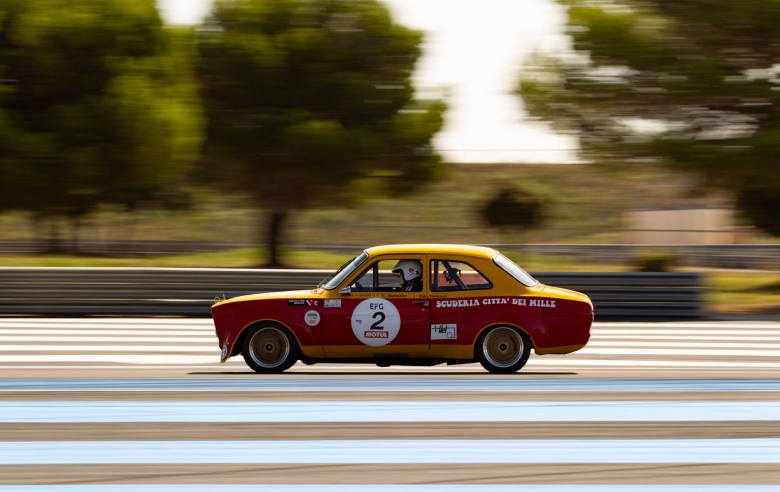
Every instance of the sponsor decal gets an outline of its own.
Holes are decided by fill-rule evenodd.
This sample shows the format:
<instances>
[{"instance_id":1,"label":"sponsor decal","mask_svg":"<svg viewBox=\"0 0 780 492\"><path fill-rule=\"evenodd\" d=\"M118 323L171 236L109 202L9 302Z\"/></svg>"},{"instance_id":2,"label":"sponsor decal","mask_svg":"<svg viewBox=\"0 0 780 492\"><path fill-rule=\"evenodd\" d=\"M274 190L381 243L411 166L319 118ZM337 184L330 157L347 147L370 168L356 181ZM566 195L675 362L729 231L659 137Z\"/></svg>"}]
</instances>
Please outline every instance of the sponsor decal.
<instances>
[{"instance_id":1,"label":"sponsor decal","mask_svg":"<svg viewBox=\"0 0 780 492\"><path fill-rule=\"evenodd\" d=\"M319 300L316 299L312 300L292 299L288 299L288 306L304 306L315 307L319 306Z\"/></svg>"},{"instance_id":2,"label":"sponsor decal","mask_svg":"<svg viewBox=\"0 0 780 492\"><path fill-rule=\"evenodd\" d=\"M528 305L531 306L541 307L556 308L556 301L551 299L528 299Z\"/></svg>"},{"instance_id":3,"label":"sponsor decal","mask_svg":"<svg viewBox=\"0 0 780 492\"><path fill-rule=\"evenodd\" d=\"M431 324L431 340L438 340L457 339L457 324Z\"/></svg>"},{"instance_id":4,"label":"sponsor decal","mask_svg":"<svg viewBox=\"0 0 780 492\"><path fill-rule=\"evenodd\" d=\"M484 298L482 302L483 305L502 304L507 304L509 303L509 299L505 298Z\"/></svg>"},{"instance_id":5,"label":"sponsor decal","mask_svg":"<svg viewBox=\"0 0 780 492\"><path fill-rule=\"evenodd\" d=\"M227 340L223 345L223 346L221 354L221 359L223 360L228 356L229 350L229 344Z\"/></svg>"},{"instance_id":6,"label":"sponsor decal","mask_svg":"<svg viewBox=\"0 0 780 492\"><path fill-rule=\"evenodd\" d=\"M328 308L329 307L333 307L340 308L341 306L341 299L329 299L331 300L326 299L325 301L324 299L324 307Z\"/></svg>"},{"instance_id":7,"label":"sponsor decal","mask_svg":"<svg viewBox=\"0 0 780 492\"><path fill-rule=\"evenodd\" d=\"M480 305L479 299L458 299L456 300L452 300L436 301L436 307L457 307L472 306L476 306Z\"/></svg>"},{"instance_id":8,"label":"sponsor decal","mask_svg":"<svg viewBox=\"0 0 780 492\"><path fill-rule=\"evenodd\" d=\"M386 331L372 330L374 331L365 331L364 333L364 337L367 338L389 338L389 333Z\"/></svg>"},{"instance_id":9,"label":"sponsor decal","mask_svg":"<svg viewBox=\"0 0 780 492\"><path fill-rule=\"evenodd\" d=\"M311 326L315 326L319 324L320 320L320 314L314 310L310 310L305 313L304 318L307 325Z\"/></svg>"},{"instance_id":10,"label":"sponsor decal","mask_svg":"<svg viewBox=\"0 0 780 492\"><path fill-rule=\"evenodd\" d=\"M484 298L480 300L471 298L473 299L452 299L436 301L436 308L467 307L485 305L497 305L510 304L520 306L551 308L556 308L556 300L552 299L509 298Z\"/></svg>"},{"instance_id":11,"label":"sponsor decal","mask_svg":"<svg viewBox=\"0 0 780 492\"><path fill-rule=\"evenodd\" d=\"M351 318L351 324L354 335L365 345L374 346L383 346L393 341L399 333L401 325L401 319L397 309L390 300L379 298L371 298L363 301L356 306Z\"/></svg>"}]
</instances>

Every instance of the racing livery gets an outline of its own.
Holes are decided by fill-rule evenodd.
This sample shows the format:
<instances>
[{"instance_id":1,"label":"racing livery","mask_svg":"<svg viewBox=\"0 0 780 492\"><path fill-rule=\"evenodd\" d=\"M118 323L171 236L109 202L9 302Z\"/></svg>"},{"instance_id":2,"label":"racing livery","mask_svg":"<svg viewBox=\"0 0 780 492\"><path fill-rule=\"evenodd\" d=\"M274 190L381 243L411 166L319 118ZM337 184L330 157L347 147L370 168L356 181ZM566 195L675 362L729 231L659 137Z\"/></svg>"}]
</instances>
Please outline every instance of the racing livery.
<instances>
[{"instance_id":1,"label":"racing livery","mask_svg":"<svg viewBox=\"0 0 780 492\"><path fill-rule=\"evenodd\" d=\"M450 364L479 362L492 373L514 373L526 364L532 348L537 355L572 353L588 344L594 306L585 294L541 284L509 259L491 248L450 245L396 245L370 248L348 262L312 290L257 294L234 298L213 304L212 311L223 362L240 353L250 367L258 373L277 373L286 370L299 360L306 364L336 362L374 363L380 366Z\"/></svg>"}]
</instances>

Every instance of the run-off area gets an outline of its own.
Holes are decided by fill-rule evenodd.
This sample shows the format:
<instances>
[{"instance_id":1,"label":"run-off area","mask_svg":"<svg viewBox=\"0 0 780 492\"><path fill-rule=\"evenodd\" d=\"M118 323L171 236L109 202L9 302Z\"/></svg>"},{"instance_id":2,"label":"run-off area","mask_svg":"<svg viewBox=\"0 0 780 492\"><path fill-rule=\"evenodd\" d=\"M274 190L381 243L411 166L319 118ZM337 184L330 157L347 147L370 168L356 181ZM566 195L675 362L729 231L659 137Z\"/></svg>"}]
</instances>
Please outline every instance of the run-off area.
<instances>
[{"instance_id":1,"label":"run-off area","mask_svg":"<svg viewBox=\"0 0 780 492\"><path fill-rule=\"evenodd\" d=\"M238 358L221 365L210 319L0 319L0 492L143 491L259 490L302 491L357 491L456 492L489 491L552 492L637 490L641 492L763 492L780 487L780 323L595 323L590 346L570 356L534 356L519 374L503 377L486 374L479 366L391 367L336 365L294 366L287 375L262 377L250 372Z\"/></svg>"}]
</instances>

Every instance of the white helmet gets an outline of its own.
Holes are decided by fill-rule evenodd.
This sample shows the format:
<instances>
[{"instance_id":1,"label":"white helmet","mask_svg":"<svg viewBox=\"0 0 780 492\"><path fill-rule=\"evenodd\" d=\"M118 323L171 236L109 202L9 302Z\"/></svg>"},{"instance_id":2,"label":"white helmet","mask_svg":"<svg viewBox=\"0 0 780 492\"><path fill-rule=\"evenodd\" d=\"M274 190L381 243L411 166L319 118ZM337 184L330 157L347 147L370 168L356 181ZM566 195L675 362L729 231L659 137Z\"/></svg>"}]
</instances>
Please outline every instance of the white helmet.
<instances>
[{"instance_id":1,"label":"white helmet","mask_svg":"<svg viewBox=\"0 0 780 492\"><path fill-rule=\"evenodd\" d=\"M392 270L393 273L399 273L403 278L407 282L422 276L422 262L418 260L400 260Z\"/></svg>"}]
</instances>

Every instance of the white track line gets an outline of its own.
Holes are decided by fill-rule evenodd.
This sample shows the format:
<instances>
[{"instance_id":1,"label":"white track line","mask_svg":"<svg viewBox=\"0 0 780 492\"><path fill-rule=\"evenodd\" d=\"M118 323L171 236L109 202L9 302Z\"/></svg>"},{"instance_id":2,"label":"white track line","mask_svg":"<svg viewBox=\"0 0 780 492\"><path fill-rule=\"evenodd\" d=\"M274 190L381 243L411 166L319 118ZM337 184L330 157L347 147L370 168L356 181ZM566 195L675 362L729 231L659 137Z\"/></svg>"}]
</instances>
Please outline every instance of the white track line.
<instances>
[{"instance_id":1,"label":"white track line","mask_svg":"<svg viewBox=\"0 0 780 492\"><path fill-rule=\"evenodd\" d=\"M188 337L215 337L214 330L193 331L153 330L146 329L142 330L126 330L122 329L114 330L107 329L95 330L79 330L61 329L57 330L45 329L0 329L0 336L25 335L79 335L102 336L130 335L139 336L165 336Z\"/></svg>"},{"instance_id":2,"label":"white track line","mask_svg":"<svg viewBox=\"0 0 780 492\"><path fill-rule=\"evenodd\" d=\"M597 366L620 367L677 367L700 368L742 368L761 369L780 368L780 362L724 361L700 361L678 360L625 360L597 359L568 358L566 359L547 359L536 357L530 359L524 370L528 370L527 367L542 366L548 367Z\"/></svg>"},{"instance_id":3,"label":"white track line","mask_svg":"<svg viewBox=\"0 0 780 492\"><path fill-rule=\"evenodd\" d=\"M210 352L218 355L220 351L216 344L202 345L189 345L183 343L175 345L51 345L32 344L28 345L0 345L0 352L112 352L167 352L171 353L194 352ZM645 348L646 344L620 344L620 348L600 348L597 343L592 346L587 346L577 353L581 355L616 355L620 356L629 355L698 356L749 357L780 357L780 350L708 349ZM671 343L672 347L677 346Z\"/></svg>"},{"instance_id":4,"label":"white track line","mask_svg":"<svg viewBox=\"0 0 780 492\"><path fill-rule=\"evenodd\" d=\"M276 441L78 441L0 442L0 462L5 465L96 464L470 464L736 464L780 464L780 439L745 439L549 440L298 440Z\"/></svg>"},{"instance_id":5,"label":"white track line","mask_svg":"<svg viewBox=\"0 0 780 492\"><path fill-rule=\"evenodd\" d=\"M7 370L24 369L56 370L77 369L115 369L120 368L124 370L169 369L198 369L214 371L217 373L226 371L251 372L241 358L220 364L218 356L152 355L85 354L85 355L19 355L8 356L0 355L0 369ZM743 369L780 369L780 362L689 361L683 360L623 360L570 358L564 359L551 359L532 357L524 369L518 373L518 377L522 377L523 373L539 369L550 370L570 370L580 367L615 367L638 368L646 367L665 368L720 368ZM403 373L462 373L487 374L478 363L453 366L442 365L427 367L404 366L378 367L373 364L319 364L312 366L297 364L287 372L297 374L342 373L375 373L380 374ZM115 365L97 365L102 363Z\"/></svg>"},{"instance_id":6,"label":"white track line","mask_svg":"<svg viewBox=\"0 0 780 492\"><path fill-rule=\"evenodd\" d=\"M10 343L25 342L71 342L75 343L84 342L136 342L141 343L145 342L154 343L206 343L217 346L217 340L216 336L206 337L138 337L116 336L6 336L0 335L0 342ZM0 345L0 352L4 346Z\"/></svg>"},{"instance_id":7,"label":"white track line","mask_svg":"<svg viewBox=\"0 0 780 492\"><path fill-rule=\"evenodd\" d=\"M684 328L770 328L780 329L780 323L774 322L742 322L738 323L728 322L594 322L592 327L599 328L639 327Z\"/></svg>"},{"instance_id":8,"label":"white track line","mask_svg":"<svg viewBox=\"0 0 780 492\"><path fill-rule=\"evenodd\" d=\"M210 374L218 374L225 371L236 373L251 373L252 371L243 362L231 364L229 363L221 364L217 361L207 365L193 365L185 363L179 364L141 365L135 364L130 365L126 362L121 365L117 363L110 365L87 364L79 365L32 365L28 364L14 365L0 365L0 370L45 370L49 371L54 369L59 370L79 370L79 371L91 369L97 370L106 369L115 370L120 369L124 371L127 370L197 370L209 371ZM207 364L204 361L200 364Z\"/></svg>"},{"instance_id":9,"label":"white track line","mask_svg":"<svg viewBox=\"0 0 780 492\"><path fill-rule=\"evenodd\" d=\"M361 423L387 422L696 422L777 421L780 414L780 401L460 401L191 401L184 405L177 401L91 401L86 401L0 402L0 423L33 423L37 424L186 422L235 423Z\"/></svg>"},{"instance_id":10,"label":"white track line","mask_svg":"<svg viewBox=\"0 0 780 492\"><path fill-rule=\"evenodd\" d=\"M780 357L780 350L740 350L696 349L676 349L672 348L662 349L628 348L590 348L586 346L581 352L583 354L614 355L651 355L704 356L748 357Z\"/></svg>"},{"instance_id":11,"label":"white track line","mask_svg":"<svg viewBox=\"0 0 780 492\"><path fill-rule=\"evenodd\" d=\"M739 335L780 336L780 330L721 330L717 329L699 330L681 330L660 329L650 330L646 329L626 330L614 330L592 329L591 332L592 335L692 335L696 336L709 335Z\"/></svg>"},{"instance_id":12,"label":"white track line","mask_svg":"<svg viewBox=\"0 0 780 492\"><path fill-rule=\"evenodd\" d=\"M93 343L100 342L149 343L202 344L217 346L217 340L216 336L206 337L138 337L116 336L0 336L0 341L7 344L25 342L48 342ZM595 347L637 347L641 348L658 347L685 348L755 349L767 349L780 350L780 344L762 343L734 343L730 341L719 342L709 342L687 341L683 342L669 341L665 339L653 339L648 341L634 340L615 341L605 340L593 337L584 350L588 350ZM6 348L12 345L0 345L0 352Z\"/></svg>"},{"instance_id":13,"label":"white track line","mask_svg":"<svg viewBox=\"0 0 780 492\"><path fill-rule=\"evenodd\" d=\"M138 324L151 323L175 325L186 324L213 324L213 319L210 317L172 317L168 318L164 317L136 317L124 315L118 315L116 316L94 317L66 317L62 318L50 317L0 317L0 323L50 323L73 324L109 323L120 324Z\"/></svg>"},{"instance_id":14,"label":"white track line","mask_svg":"<svg viewBox=\"0 0 780 492\"><path fill-rule=\"evenodd\" d=\"M780 335L768 337L758 336L719 336L707 335L706 337L689 335L611 335L597 334L591 336L591 343L595 340L607 340L611 339L630 340L685 340L696 341L704 339L708 340L729 341L775 341L780 342Z\"/></svg>"},{"instance_id":15,"label":"white track line","mask_svg":"<svg viewBox=\"0 0 780 492\"><path fill-rule=\"evenodd\" d=\"M62 355L57 354L35 355L0 355L0 363L55 363L59 362L72 363L88 363L92 362L101 363L132 364L139 364L170 365L219 363L219 350L212 356L190 355L155 355L133 354L84 354ZM91 366L85 365L79 367L87 369Z\"/></svg>"},{"instance_id":16,"label":"white track line","mask_svg":"<svg viewBox=\"0 0 780 492\"><path fill-rule=\"evenodd\" d=\"M604 341L597 339L591 339L585 350L595 347L659 347L682 348L709 348L732 349L765 349L780 350L780 344L764 343L744 343L722 342L718 343L706 342L649 341L645 342L631 341Z\"/></svg>"},{"instance_id":17,"label":"white track line","mask_svg":"<svg viewBox=\"0 0 780 492\"><path fill-rule=\"evenodd\" d=\"M95 331L100 330L151 330L160 331L164 330L178 332L182 332L193 331L205 333L214 333L214 326L208 326L186 325L178 326L150 324L127 325L117 324L81 325L36 324L38 325L8 325L0 326L0 331L15 329L32 331L42 329L61 330L65 331L74 329Z\"/></svg>"},{"instance_id":18,"label":"white track line","mask_svg":"<svg viewBox=\"0 0 780 492\"><path fill-rule=\"evenodd\" d=\"M183 345L178 345L167 346L151 345L54 345L7 345L0 347L1 352L82 352L170 352L174 353L189 352L210 352L218 355L221 351L214 343L212 346L188 345Z\"/></svg>"}]
</instances>

